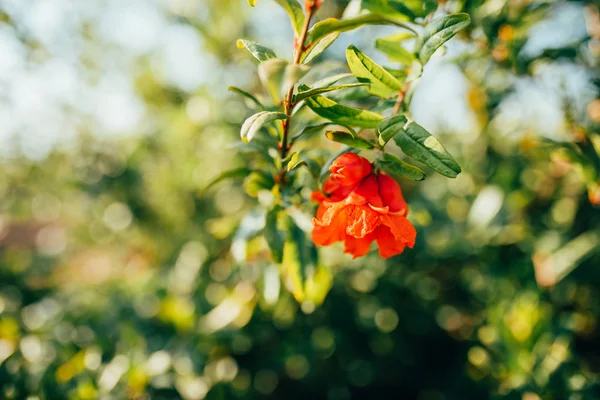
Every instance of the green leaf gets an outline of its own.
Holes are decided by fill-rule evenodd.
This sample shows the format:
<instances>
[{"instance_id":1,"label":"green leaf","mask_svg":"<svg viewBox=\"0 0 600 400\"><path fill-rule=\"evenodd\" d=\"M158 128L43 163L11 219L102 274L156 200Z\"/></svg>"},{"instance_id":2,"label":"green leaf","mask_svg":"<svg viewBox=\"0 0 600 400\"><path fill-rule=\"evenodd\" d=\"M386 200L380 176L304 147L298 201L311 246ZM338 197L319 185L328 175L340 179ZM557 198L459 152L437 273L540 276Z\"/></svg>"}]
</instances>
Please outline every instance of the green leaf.
<instances>
[{"instance_id":1,"label":"green leaf","mask_svg":"<svg viewBox=\"0 0 600 400\"><path fill-rule=\"evenodd\" d=\"M286 68L289 64L286 60L275 58L262 63L258 66L258 74L260 79L273 101L275 105L279 105L281 102L281 89L284 81Z\"/></svg>"},{"instance_id":2,"label":"green leaf","mask_svg":"<svg viewBox=\"0 0 600 400\"><path fill-rule=\"evenodd\" d=\"M277 263L281 263L283 258L283 250L286 236L285 227L286 223L285 219L290 217L284 213L282 208L278 206L268 211L266 215L266 220L264 232L264 235L272 254L273 261Z\"/></svg>"},{"instance_id":3,"label":"green leaf","mask_svg":"<svg viewBox=\"0 0 600 400\"><path fill-rule=\"evenodd\" d=\"M237 47L241 49L245 47L258 61L263 62L271 59L276 58L276 54L272 50L268 48L258 44L255 42L249 40L239 39L237 42Z\"/></svg>"},{"instance_id":4,"label":"green leaf","mask_svg":"<svg viewBox=\"0 0 600 400\"><path fill-rule=\"evenodd\" d=\"M362 86L366 86L368 83L351 83L353 84L348 84L333 86L309 89L305 91L299 93L294 96L294 103L299 102L313 96L328 92L333 91Z\"/></svg>"},{"instance_id":5,"label":"green leaf","mask_svg":"<svg viewBox=\"0 0 600 400\"><path fill-rule=\"evenodd\" d=\"M281 88L280 95L283 96L288 92L290 88L296 84L299 80L307 74L311 67L305 65L295 64L290 64L285 67L283 84Z\"/></svg>"},{"instance_id":6,"label":"green leaf","mask_svg":"<svg viewBox=\"0 0 600 400\"><path fill-rule=\"evenodd\" d=\"M275 0L286 12L289 16L292 23L293 28L297 36L300 36L302 30L304 25L305 17L302 7L297 0Z\"/></svg>"},{"instance_id":7,"label":"green leaf","mask_svg":"<svg viewBox=\"0 0 600 400\"><path fill-rule=\"evenodd\" d=\"M260 128L271 121L287 119L287 115L283 113L277 112L262 111L253 115L247 119L243 124L241 130L241 137L244 142L250 142Z\"/></svg>"},{"instance_id":8,"label":"green leaf","mask_svg":"<svg viewBox=\"0 0 600 400\"><path fill-rule=\"evenodd\" d=\"M403 129L407 122L407 118L403 115L396 115L383 121L378 125L377 130L378 142L381 147L385 146L388 141Z\"/></svg>"},{"instance_id":9,"label":"green leaf","mask_svg":"<svg viewBox=\"0 0 600 400\"><path fill-rule=\"evenodd\" d=\"M229 85L228 90L236 93L250 100L255 104L256 104L258 108L263 109L264 109L264 107L256 97L249 93L241 89L234 86L230 86Z\"/></svg>"},{"instance_id":10,"label":"green leaf","mask_svg":"<svg viewBox=\"0 0 600 400\"><path fill-rule=\"evenodd\" d=\"M341 155L348 152L359 153L361 149L352 148L347 146L343 146L341 150L329 158L322 167L320 173L319 177L319 181L322 182L325 178L330 173L329 168L334 161Z\"/></svg>"},{"instance_id":11,"label":"green leaf","mask_svg":"<svg viewBox=\"0 0 600 400\"><path fill-rule=\"evenodd\" d=\"M418 181L425 179L425 173L417 167L406 163L399 158L388 153L383 153L382 160L377 161L377 165L383 169L388 174L396 179L401 178L406 178Z\"/></svg>"},{"instance_id":12,"label":"green leaf","mask_svg":"<svg viewBox=\"0 0 600 400\"><path fill-rule=\"evenodd\" d=\"M324 87L332 85L337 82L343 79L352 77L353 79L354 77L355 76L351 73L341 73L335 75L329 76L321 79L313 83L312 87L317 88Z\"/></svg>"},{"instance_id":13,"label":"green leaf","mask_svg":"<svg viewBox=\"0 0 600 400\"><path fill-rule=\"evenodd\" d=\"M377 64L352 44L346 49L346 56L349 67L356 77L362 82L367 82L371 84L368 89L371 94L384 98L390 97L394 92L402 89L402 83L382 67Z\"/></svg>"},{"instance_id":14,"label":"green leaf","mask_svg":"<svg viewBox=\"0 0 600 400\"><path fill-rule=\"evenodd\" d=\"M306 47L301 56L300 61L305 64L309 63L315 59L320 55L339 37L340 33L338 32L334 32L327 35L317 42L312 44L310 44Z\"/></svg>"},{"instance_id":15,"label":"green leaf","mask_svg":"<svg viewBox=\"0 0 600 400\"><path fill-rule=\"evenodd\" d=\"M362 7L376 13L378 13L389 16L406 19L408 16L412 20L418 17L423 17L436 9L437 5L436 0L362 0Z\"/></svg>"},{"instance_id":16,"label":"green leaf","mask_svg":"<svg viewBox=\"0 0 600 400\"><path fill-rule=\"evenodd\" d=\"M233 237L231 247L231 252L235 260L240 263L244 262L247 257L248 242L260 234L265 227L265 210L261 208L256 208L245 214L240 223Z\"/></svg>"},{"instance_id":17,"label":"green leaf","mask_svg":"<svg viewBox=\"0 0 600 400\"><path fill-rule=\"evenodd\" d=\"M271 190L275 184L273 177L260 172L254 171L249 174L244 180L243 186L245 190L248 195L255 198L258 197L259 192L263 190Z\"/></svg>"},{"instance_id":18,"label":"green leaf","mask_svg":"<svg viewBox=\"0 0 600 400\"><path fill-rule=\"evenodd\" d=\"M313 125L306 126L301 130L296 133L292 136L292 143L293 143L298 139L301 137L309 136L312 132L313 133L317 132L326 127L330 125L336 125L336 124L329 122L325 122L327 123L324 123Z\"/></svg>"},{"instance_id":19,"label":"green leaf","mask_svg":"<svg viewBox=\"0 0 600 400\"><path fill-rule=\"evenodd\" d=\"M390 61L397 62L406 65L411 65L414 59L414 55L409 51L404 48L399 42L395 41L391 41L383 39L377 39L375 43L375 47L380 51L387 55Z\"/></svg>"},{"instance_id":20,"label":"green leaf","mask_svg":"<svg viewBox=\"0 0 600 400\"><path fill-rule=\"evenodd\" d=\"M315 46L317 42L326 36L335 32L343 32L353 30L365 25L392 25L404 28L413 31L411 27L399 21L376 14L368 14L344 20L340 20L335 18L329 18L316 23L307 33L306 42L309 49L313 46Z\"/></svg>"},{"instance_id":21,"label":"green leaf","mask_svg":"<svg viewBox=\"0 0 600 400\"><path fill-rule=\"evenodd\" d=\"M251 171L247 168L238 168L236 169L229 170L220 174L216 177L205 187L203 191L206 191L211 188L216 184L222 181L227 179L242 178L246 177Z\"/></svg>"},{"instance_id":22,"label":"green leaf","mask_svg":"<svg viewBox=\"0 0 600 400\"><path fill-rule=\"evenodd\" d=\"M283 249L282 265L282 271L296 300L300 302L304 301L306 296L305 289L306 280L312 276L318 264L318 253L312 241L308 240L305 233L290 219L287 234Z\"/></svg>"},{"instance_id":23,"label":"green leaf","mask_svg":"<svg viewBox=\"0 0 600 400\"><path fill-rule=\"evenodd\" d=\"M248 4L253 7L255 6L258 0L248 0Z\"/></svg>"},{"instance_id":24,"label":"green leaf","mask_svg":"<svg viewBox=\"0 0 600 400\"><path fill-rule=\"evenodd\" d=\"M306 104L317 114L334 122L343 125L356 126L366 128L375 128L384 118L380 115L369 111L342 105L322 96L318 95L305 100ZM302 87L307 88L306 86L300 86Z\"/></svg>"},{"instance_id":25,"label":"green leaf","mask_svg":"<svg viewBox=\"0 0 600 400\"><path fill-rule=\"evenodd\" d=\"M354 148L363 149L370 149L375 148L373 144L367 140L357 136L353 136L351 133L343 131L326 131L325 136L330 140L336 142L341 143Z\"/></svg>"},{"instance_id":26,"label":"green leaf","mask_svg":"<svg viewBox=\"0 0 600 400\"><path fill-rule=\"evenodd\" d=\"M415 45L415 49L422 64L426 64L435 51L462 29L466 28L470 23L470 16L465 13L457 13L433 20L426 26L424 30L419 36Z\"/></svg>"},{"instance_id":27,"label":"green leaf","mask_svg":"<svg viewBox=\"0 0 600 400\"><path fill-rule=\"evenodd\" d=\"M401 148L405 154L418 161L422 162L441 174L450 178L454 178L461 172L461 168L451 155L445 149L441 144L438 139L433 136L426 130L415 122L411 122L398 134L394 136L395 141Z\"/></svg>"}]
</instances>

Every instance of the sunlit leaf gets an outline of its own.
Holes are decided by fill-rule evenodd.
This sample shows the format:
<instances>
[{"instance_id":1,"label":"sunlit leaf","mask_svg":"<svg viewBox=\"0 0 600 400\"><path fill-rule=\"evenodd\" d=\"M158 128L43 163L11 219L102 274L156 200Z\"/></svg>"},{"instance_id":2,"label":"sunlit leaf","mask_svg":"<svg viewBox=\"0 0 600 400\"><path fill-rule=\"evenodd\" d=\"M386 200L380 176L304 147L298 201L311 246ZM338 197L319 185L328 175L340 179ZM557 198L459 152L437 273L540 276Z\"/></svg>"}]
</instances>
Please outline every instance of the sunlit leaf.
<instances>
[{"instance_id":1,"label":"sunlit leaf","mask_svg":"<svg viewBox=\"0 0 600 400\"><path fill-rule=\"evenodd\" d=\"M313 88L299 93L294 96L294 102L296 103L313 96L333 91L363 86L367 85L367 83L350 83L352 84L347 84L317 88Z\"/></svg>"},{"instance_id":2,"label":"sunlit leaf","mask_svg":"<svg viewBox=\"0 0 600 400\"><path fill-rule=\"evenodd\" d=\"M274 186L274 182L273 177L257 171L252 171L244 180L243 186L245 191L249 196L253 197L257 197L260 191L265 190L270 190Z\"/></svg>"},{"instance_id":3,"label":"sunlit leaf","mask_svg":"<svg viewBox=\"0 0 600 400\"><path fill-rule=\"evenodd\" d=\"M451 155L446 151L437 138L433 136L426 130L418 124L411 122L398 134L394 136L396 142L405 154L418 161L422 162L441 174L450 178L454 178L461 172L461 168Z\"/></svg>"},{"instance_id":4,"label":"sunlit leaf","mask_svg":"<svg viewBox=\"0 0 600 400\"><path fill-rule=\"evenodd\" d=\"M270 49L266 47L249 40L239 39L237 42L237 47L241 49L242 48L246 48L258 61L263 62L271 59L276 58L276 54Z\"/></svg>"},{"instance_id":5,"label":"sunlit leaf","mask_svg":"<svg viewBox=\"0 0 600 400\"><path fill-rule=\"evenodd\" d=\"M318 95L305 100L306 104L317 114L322 117L343 125L355 126L367 128L372 128L377 126L384 118L380 115L369 111L346 106L339 104L334 101L319 95Z\"/></svg>"},{"instance_id":6,"label":"sunlit leaf","mask_svg":"<svg viewBox=\"0 0 600 400\"><path fill-rule=\"evenodd\" d=\"M302 30L305 20L305 16L302 7L297 0L275 0L286 12L289 16L295 33L299 36Z\"/></svg>"},{"instance_id":7,"label":"sunlit leaf","mask_svg":"<svg viewBox=\"0 0 600 400\"><path fill-rule=\"evenodd\" d=\"M384 98L388 97L402 88L402 83L393 76L382 67L377 64L353 45L350 45L346 51L346 56L349 67L354 74L360 81L369 83L368 91L372 94Z\"/></svg>"},{"instance_id":8,"label":"sunlit leaf","mask_svg":"<svg viewBox=\"0 0 600 400\"><path fill-rule=\"evenodd\" d=\"M246 120L242 126L241 131L241 137L244 142L248 142L252 140L254 136L258 131L261 128L266 124L272 121L276 120L280 120L287 119L287 115L283 113L277 112L262 111L253 115Z\"/></svg>"},{"instance_id":9,"label":"sunlit leaf","mask_svg":"<svg viewBox=\"0 0 600 400\"><path fill-rule=\"evenodd\" d=\"M417 181L425 179L425 173L417 167L406 163L397 157L388 153L383 153L382 157L383 158L377 161L377 165L383 169L387 174L395 178L406 178Z\"/></svg>"},{"instance_id":10,"label":"sunlit leaf","mask_svg":"<svg viewBox=\"0 0 600 400\"><path fill-rule=\"evenodd\" d=\"M329 18L316 23L308 32L306 40L309 47L315 45L320 40L331 33L338 32L343 32L353 30L365 25L392 25L411 30L413 29L399 21L375 14L368 14L344 20L340 20L335 18Z\"/></svg>"},{"instance_id":11,"label":"sunlit leaf","mask_svg":"<svg viewBox=\"0 0 600 400\"><path fill-rule=\"evenodd\" d=\"M327 35L321 39L317 42L308 45L302 54L300 61L305 64L309 63L315 59L320 55L339 37L340 33L338 32L334 32Z\"/></svg>"},{"instance_id":12,"label":"sunlit leaf","mask_svg":"<svg viewBox=\"0 0 600 400\"><path fill-rule=\"evenodd\" d=\"M363 149L370 149L375 148L373 144L367 140L357 136L353 136L351 133L343 131L326 131L325 136L330 140L336 142L341 143L354 148Z\"/></svg>"},{"instance_id":13,"label":"sunlit leaf","mask_svg":"<svg viewBox=\"0 0 600 400\"><path fill-rule=\"evenodd\" d=\"M355 76L351 73L342 73L330 76L321 79L317 81L312 84L313 88L319 88L329 86L343 79L352 77L353 79L354 77Z\"/></svg>"},{"instance_id":14,"label":"sunlit leaf","mask_svg":"<svg viewBox=\"0 0 600 400\"><path fill-rule=\"evenodd\" d=\"M288 64L286 60L275 58L262 63L258 66L258 74L261 81L275 104L278 105L281 103L281 88L282 88L285 76L285 71Z\"/></svg>"},{"instance_id":15,"label":"sunlit leaf","mask_svg":"<svg viewBox=\"0 0 600 400\"><path fill-rule=\"evenodd\" d=\"M409 51L403 47L400 43L396 41L392 41L384 39L377 39L375 43L375 47L380 51L387 55L390 61L397 62L406 65L411 65L414 59L414 55Z\"/></svg>"},{"instance_id":16,"label":"sunlit leaf","mask_svg":"<svg viewBox=\"0 0 600 400\"><path fill-rule=\"evenodd\" d=\"M453 37L456 33L465 28L470 24L470 16L465 13L457 13L433 20L426 26L424 30L419 36L415 45L415 50L418 55L420 60L423 64L427 63L436 50Z\"/></svg>"}]
</instances>

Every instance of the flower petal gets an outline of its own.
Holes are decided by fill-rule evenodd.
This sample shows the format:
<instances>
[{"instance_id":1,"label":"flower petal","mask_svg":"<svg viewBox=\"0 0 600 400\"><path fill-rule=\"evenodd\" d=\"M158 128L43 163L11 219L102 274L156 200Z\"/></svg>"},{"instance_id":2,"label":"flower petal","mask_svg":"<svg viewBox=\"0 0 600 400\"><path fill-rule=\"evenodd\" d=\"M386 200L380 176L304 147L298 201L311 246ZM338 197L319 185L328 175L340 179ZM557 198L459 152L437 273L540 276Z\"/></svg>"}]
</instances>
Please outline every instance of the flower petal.
<instances>
[{"instance_id":1,"label":"flower petal","mask_svg":"<svg viewBox=\"0 0 600 400\"><path fill-rule=\"evenodd\" d=\"M381 221L384 225L388 227L391 233L396 240L407 246L411 248L413 247L416 239L416 230L412 224L404 217L400 215L395 215L389 214L381 216Z\"/></svg>"},{"instance_id":2,"label":"flower petal","mask_svg":"<svg viewBox=\"0 0 600 400\"><path fill-rule=\"evenodd\" d=\"M389 207L390 212L397 212L403 210L407 210L407 205L403 197L399 184L392 178L388 176L383 174L379 174L377 179L379 186L379 193L383 201L383 204Z\"/></svg>"},{"instance_id":3,"label":"flower petal","mask_svg":"<svg viewBox=\"0 0 600 400\"><path fill-rule=\"evenodd\" d=\"M380 225L374 233L377 242L379 253L382 258L386 259L391 257L402 253L406 245L401 241L397 240L388 226Z\"/></svg>"},{"instance_id":4,"label":"flower petal","mask_svg":"<svg viewBox=\"0 0 600 400\"><path fill-rule=\"evenodd\" d=\"M353 258L361 257L365 255L369 252L371 244L375 238L374 235L368 235L362 238L357 238L350 236L346 236L344 243L344 252L347 253L352 254Z\"/></svg>"},{"instance_id":5,"label":"flower petal","mask_svg":"<svg viewBox=\"0 0 600 400\"><path fill-rule=\"evenodd\" d=\"M366 205L360 206L348 206L348 215L346 233L350 236L357 238L362 238L374 231L376 227L380 224L380 217L378 213Z\"/></svg>"}]
</instances>

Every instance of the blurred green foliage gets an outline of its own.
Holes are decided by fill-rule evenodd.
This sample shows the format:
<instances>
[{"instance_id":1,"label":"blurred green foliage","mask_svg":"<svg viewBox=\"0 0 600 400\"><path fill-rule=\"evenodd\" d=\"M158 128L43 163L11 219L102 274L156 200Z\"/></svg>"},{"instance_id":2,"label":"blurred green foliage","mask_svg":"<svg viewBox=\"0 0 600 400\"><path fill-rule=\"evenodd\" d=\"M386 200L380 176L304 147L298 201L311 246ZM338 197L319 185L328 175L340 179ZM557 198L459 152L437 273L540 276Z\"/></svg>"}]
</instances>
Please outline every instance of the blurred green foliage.
<instances>
[{"instance_id":1,"label":"blurred green foliage","mask_svg":"<svg viewBox=\"0 0 600 400\"><path fill-rule=\"evenodd\" d=\"M244 87L258 87L258 78L239 78L251 61L234 44L239 37L255 35L261 27L251 21L272 4L250 9L241 0L181 1L160 9L169 21L194 28L202 38L202 47L225 72L190 91L161 79L149 56L139 56L130 77L152 123L127 137L109 138L93 134L94 127L84 125L71 148L53 150L39 161L11 153L0 164L0 399L186 399L321 398L335 400L368 398L570 400L600 399L600 252L600 214L587 197L596 160L600 106L596 99L577 109L579 94L558 83L568 139L547 138L546 132L522 128L518 138L502 135L507 102L518 93L518 79L537 79L545 66L576 66L588 72L597 98L600 31L597 5L592 2L495 1L440 2L440 6L469 13L474 21L461 40L473 49L448 58L460 68L468 86L466 100L478 123L477 134L441 134L464 170L454 181L433 174L424 181L402 183L418 234L416 248L386 262L374 255L352 261L335 248L322 252L327 264L304 289L321 301L332 278L332 286L322 305L297 301L282 286L263 239L251 239L256 215L239 181L220 182L208 191L204 188L219 172L246 165L246 156L232 150L247 111L242 96L216 94L214 86L228 87L222 75L244 82ZM523 56L532 29L568 7L575 7L585 20L586 33L577 40ZM2 21L36 58L43 46L21 26L18 15L2 12ZM339 16L348 2L327 0L320 16ZM86 46L106 46L92 33L81 30Z\"/></svg>"}]
</instances>

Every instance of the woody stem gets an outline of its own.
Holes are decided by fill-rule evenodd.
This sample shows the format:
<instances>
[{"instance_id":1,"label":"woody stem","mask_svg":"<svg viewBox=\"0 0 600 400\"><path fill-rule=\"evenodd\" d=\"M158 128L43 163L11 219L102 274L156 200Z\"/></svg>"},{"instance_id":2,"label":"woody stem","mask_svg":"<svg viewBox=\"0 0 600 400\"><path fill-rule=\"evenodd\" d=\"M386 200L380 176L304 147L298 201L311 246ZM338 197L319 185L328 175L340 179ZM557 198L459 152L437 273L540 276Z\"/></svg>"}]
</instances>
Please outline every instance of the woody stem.
<instances>
[{"instance_id":1,"label":"woody stem","mask_svg":"<svg viewBox=\"0 0 600 400\"><path fill-rule=\"evenodd\" d=\"M289 117L282 121L283 133L280 145L280 157L282 161L286 158L289 150L288 145L289 127L291 122L293 106L293 97L294 85L292 85L283 101L284 113ZM317 7L307 7L307 13L303 27L299 37L294 46L294 55L293 64L299 64L304 50L304 46L311 20ZM285 174L285 169L282 169L280 173L280 177L282 182Z\"/></svg>"}]
</instances>

